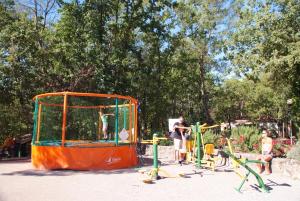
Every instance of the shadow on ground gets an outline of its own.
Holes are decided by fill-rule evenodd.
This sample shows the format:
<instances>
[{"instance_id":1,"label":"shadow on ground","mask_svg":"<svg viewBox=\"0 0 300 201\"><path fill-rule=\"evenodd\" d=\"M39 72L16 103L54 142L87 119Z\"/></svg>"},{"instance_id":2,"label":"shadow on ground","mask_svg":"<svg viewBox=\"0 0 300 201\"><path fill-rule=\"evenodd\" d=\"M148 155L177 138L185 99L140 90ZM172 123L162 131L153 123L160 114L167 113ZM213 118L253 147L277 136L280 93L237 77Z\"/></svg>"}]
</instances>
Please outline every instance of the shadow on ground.
<instances>
[{"instance_id":1,"label":"shadow on ground","mask_svg":"<svg viewBox=\"0 0 300 201\"><path fill-rule=\"evenodd\" d=\"M265 183L265 184L269 191L272 191L274 187L293 187L289 184L285 183L278 183L272 180L268 179L268 181L267 179L268 183ZM262 192L261 188L258 188L260 187L256 184L254 185L250 185L252 188L260 192Z\"/></svg>"},{"instance_id":2,"label":"shadow on ground","mask_svg":"<svg viewBox=\"0 0 300 201\"><path fill-rule=\"evenodd\" d=\"M135 173L139 170L133 168L132 169L128 169L112 170L106 170L108 171L100 170L102 171L94 170L81 171L75 170L38 170L30 169L18 171L10 172L6 173L2 173L1 175L6 176L13 176L17 175L26 176L68 176L81 174L92 175L98 175L103 174L101 175L118 174L126 174Z\"/></svg>"},{"instance_id":3,"label":"shadow on ground","mask_svg":"<svg viewBox=\"0 0 300 201\"><path fill-rule=\"evenodd\" d=\"M24 157L22 158L2 158L2 160L0 160L0 164L6 164L10 163L8 164L17 163L24 163L31 162L31 158L29 157Z\"/></svg>"},{"instance_id":4,"label":"shadow on ground","mask_svg":"<svg viewBox=\"0 0 300 201\"><path fill-rule=\"evenodd\" d=\"M62 170L41 170L29 169L10 172L8 172L0 173L0 175L7 176L21 175L22 176L67 176L79 174L91 174L95 175L100 174L127 174L134 173L138 172L139 168L149 167L153 165L153 158L141 157L139 159L139 164L136 168L132 168L115 170L81 170L83 171L77 170L70 170L66 169ZM21 158L23 159L18 159L4 160L0 161L0 163L5 164L31 163L31 159L29 158ZM162 161L157 161L160 166L166 165L167 164L160 162Z\"/></svg>"}]
</instances>

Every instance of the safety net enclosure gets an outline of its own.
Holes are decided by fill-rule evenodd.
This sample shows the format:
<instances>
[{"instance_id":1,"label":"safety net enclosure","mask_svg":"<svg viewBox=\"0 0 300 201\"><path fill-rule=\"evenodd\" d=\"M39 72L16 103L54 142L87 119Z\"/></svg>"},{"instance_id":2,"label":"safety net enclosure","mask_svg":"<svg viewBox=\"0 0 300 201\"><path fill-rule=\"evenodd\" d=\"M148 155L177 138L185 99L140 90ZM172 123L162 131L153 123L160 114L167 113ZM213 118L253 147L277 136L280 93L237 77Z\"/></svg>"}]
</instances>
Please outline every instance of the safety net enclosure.
<instances>
[{"instance_id":1,"label":"safety net enclosure","mask_svg":"<svg viewBox=\"0 0 300 201\"><path fill-rule=\"evenodd\" d=\"M131 97L112 94L80 93L73 92L61 92L57 93L51 93L41 94L34 97L35 104L34 115L34 124L32 144L32 163L35 168L42 169L75 169L79 170L102 169L115 169L131 167L137 164L136 146L137 134L137 100Z\"/></svg>"}]
</instances>

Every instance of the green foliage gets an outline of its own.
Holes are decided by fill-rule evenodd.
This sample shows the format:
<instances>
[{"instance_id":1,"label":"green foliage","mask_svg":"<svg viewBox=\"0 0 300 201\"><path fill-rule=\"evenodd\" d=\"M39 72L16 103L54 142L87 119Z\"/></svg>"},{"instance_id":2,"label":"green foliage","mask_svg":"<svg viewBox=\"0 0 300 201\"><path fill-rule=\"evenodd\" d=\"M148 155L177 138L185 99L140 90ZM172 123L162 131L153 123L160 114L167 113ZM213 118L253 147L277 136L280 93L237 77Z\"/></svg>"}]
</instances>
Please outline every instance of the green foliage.
<instances>
[{"instance_id":1,"label":"green foliage","mask_svg":"<svg viewBox=\"0 0 300 201\"><path fill-rule=\"evenodd\" d=\"M256 152L260 152L261 148L261 134L258 128L254 126L240 126L232 129L231 133L231 137L236 143L235 142L236 149L239 149L239 151L247 152L251 151Z\"/></svg>"},{"instance_id":2,"label":"green foliage","mask_svg":"<svg viewBox=\"0 0 300 201\"><path fill-rule=\"evenodd\" d=\"M206 131L203 135L203 140L204 144L214 144L215 147L218 147L219 137L221 137L212 130L210 130Z\"/></svg>"},{"instance_id":3,"label":"green foliage","mask_svg":"<svg viewBox=\"0 0 300 201\"><path fill-rule=\"evenodd\" d=\"M288 98L295 97L299 97L300 91L300 84L298 76L300 68L300 52L299 21L300 5L298 0L284 1L279 0L258 2L253 0L248 1L243 1L236 7L237 18L234 31L231 32L230 37L226 44L227 56L230 61L235 67L234 69L240 74L252 80L259 81L261 73L270 73L270 81L269 85L273 90L259 90L261 97L266 92L266 97L274 93L274 90L281 92L285 89L290 88L288 94ZM280 99L287 100L285 96L279 96ZM268 100L265 104L269 104Z\"/></svg>"},{"instance_id":4,"label":"green foliage","mask_svg":"<svg viewBox=\"0 0 300 201\"><path fill-rule=\"evenodd\" d=\"M300 120L299 79L299 2L295 0L290 1L270 0L262 2L250 1L175 1L168 0L146 1L95 1L58 1L60 8L52 12L56 20L51 24L39 13L35 13L29 9L19 9L19 1L5 0L0 2L0 103L1 109L0 138L32 131L32 97L40 93L58 91L71 91L105 93L114 93L133 96L140 101L139 125L146 130L163 132L167 129L167 118L176 118L181 112L191 124L199 121L208 123L230 121L239 118L248 118L255 121L263 116L286 119L287 113L286 100L292 97L295 101L292 107L293 120ZM258 137L247 136L249 150L253 150ZM232 70L243 77L236 79L229 79L227 75ZM74 121L77 127L90 122L78 122ZM33 9L35 1L30 2ZM82 129L81 133L90 132Z\"/></svg>"},{"instance_id":5,"label":"green foliage","mask_svg":"<svg viewBox=\"0 0 300 201\"><path fill-rule=\"evenodd\" d=\"M286 100L288 99L289 87L281 85L280 91L272 87L272 83L270 79L270 74L265 74L261 73L260 80L255 82L251 80L245 79L230 79L225 81L224 84L217 89L217 95L214 100L215 112L215 118L221 121L226 120L228 122L237 119L242 119L246 118L251 120L256 121L262 117L285 118L287 113L287 109Z\"/></svg>"}]
</instances>

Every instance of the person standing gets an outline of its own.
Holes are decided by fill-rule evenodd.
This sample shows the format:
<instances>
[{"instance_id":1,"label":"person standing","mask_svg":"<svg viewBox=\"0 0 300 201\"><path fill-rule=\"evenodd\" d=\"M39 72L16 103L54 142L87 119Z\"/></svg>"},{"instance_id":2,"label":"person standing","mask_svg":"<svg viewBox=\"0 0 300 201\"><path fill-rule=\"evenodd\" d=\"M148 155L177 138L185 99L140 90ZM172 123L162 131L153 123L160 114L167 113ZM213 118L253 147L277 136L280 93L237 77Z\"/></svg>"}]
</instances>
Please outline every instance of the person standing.
<instances>
[{"instance_id":1,"label":"person standing","mask_svg":"<svg viewBox=\"0 0 300 201\"><path fill-rule=\"evenodd\" d=\"M180 163L182 163L184 156L184 149L186 146L185 134L187 131L186 127L188 127L188 125L184 120L183 116L181 115L178 120L173 126L173 132L171 133L171 137L172 137L174 141L175 157L175 161L177 161Z\"/></svg>"}]
</instances>

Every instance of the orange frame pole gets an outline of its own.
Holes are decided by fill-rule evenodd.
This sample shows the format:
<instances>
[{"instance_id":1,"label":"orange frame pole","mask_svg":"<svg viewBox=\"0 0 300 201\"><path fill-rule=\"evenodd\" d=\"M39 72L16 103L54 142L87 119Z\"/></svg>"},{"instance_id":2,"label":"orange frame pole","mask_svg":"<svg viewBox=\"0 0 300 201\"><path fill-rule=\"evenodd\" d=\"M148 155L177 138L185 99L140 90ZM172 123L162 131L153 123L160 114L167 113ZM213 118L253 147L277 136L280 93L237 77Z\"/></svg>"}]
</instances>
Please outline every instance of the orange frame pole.
<instances>
[{"instance_id":1,"label":"orange frame pole","mask_svg":"<svg viewBox=\"0 0 300 201\"><path fill-rule=\"evenodd\" d=\"M136 117L138 117L137 113L138 115L137 110L137 104L138 106L137 102L135 102L134 107L135 107L134 112L134 121L135 119L134 126L134 141L136 144L137 138L137 131L138 127L137 124L138 118Z\"/></svg>"},{"instance_id":2,"label":"orange frame pole","mask_svg":"<svg viewBox=\"0 0 300 201\"><path fill-rule=\"evenodd\" d=\"M40 134L40 128L41 116L42 104L39 104L38 115L38 121L37 136L37 140L35 141L39 142Z\"/></svg>"},{"instance_id":3,"label":"orange frame pole","mask_svg":"<svg viewBox=\"0 0 300 201\"><path fill-rule=\"evenodd\" d=\"M113 94L106 94L88 93L70 92L58 92L56 93L47 93L38 95L33 98L33 99L38 98L46 97L51 96L64 96L66 94L73 96L77 96L92 97L97 97L114 98L123 99L127 100L131 100L135 102L135 104L137 100L129 96L125 96Z\"/></svg>"},{"instance_id":4,"label":"orange frame pole","mask_svg":"<svg viewBox=\"0 0 300 201\"><path fill-rule=\"evenodd\" d=\"M129 110L129 140L131 144L132 142L132 102L130 99Z\"/></svg>"},{"instance_id":5,"label":"orange frame pole","mask_svg":"<svg viewBox=\"0 0 300 201\"><path fill-rule=\"evenodd\" d=\"M66 126L66 122L67 106L67 93L64 94L64 98L63 113L62 128L62 145L64 148L65 140L65 135L66 129L65 131Z\"/></svg>"}]
</instances>

